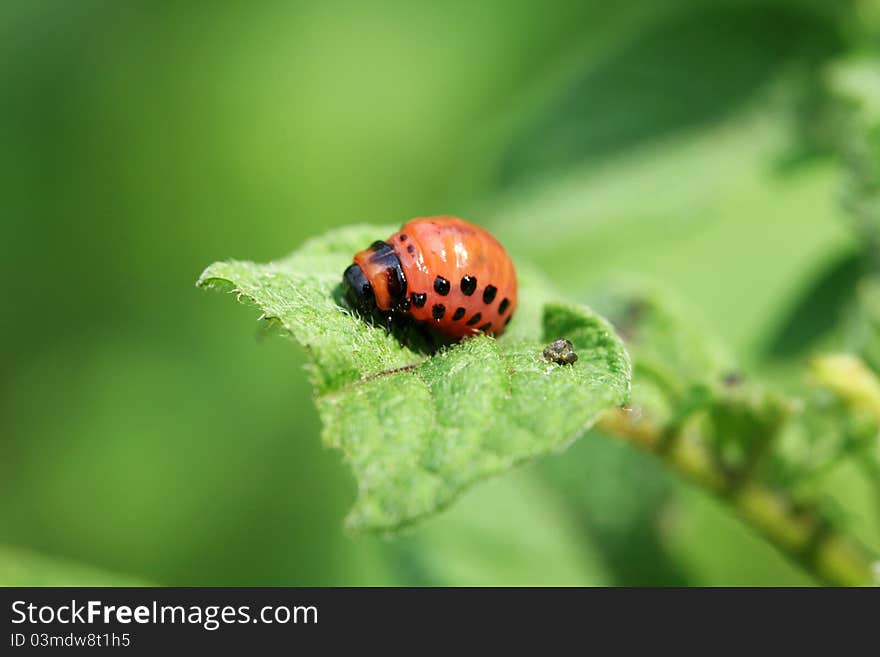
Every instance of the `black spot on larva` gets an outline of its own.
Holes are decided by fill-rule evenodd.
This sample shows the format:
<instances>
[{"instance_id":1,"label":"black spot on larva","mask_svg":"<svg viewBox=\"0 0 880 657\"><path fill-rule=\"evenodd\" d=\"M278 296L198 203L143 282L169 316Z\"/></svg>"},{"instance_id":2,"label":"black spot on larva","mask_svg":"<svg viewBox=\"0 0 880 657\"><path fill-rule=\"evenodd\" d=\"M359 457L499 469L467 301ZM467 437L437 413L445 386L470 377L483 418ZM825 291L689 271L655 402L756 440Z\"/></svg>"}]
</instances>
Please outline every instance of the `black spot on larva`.
<instances>
[{"instance_id":1,"label":"black spot on larva","mask_svg":"<svg viewBox=\"0 0 880 657\"><path fill-rule=\"evenodd\" d=\"M464 307L458 307L455 312L452 318L455 322L463 318L466 312Z\"/></svg>"},{"instance_id":2,"label":"black spot on larva","mask_svg":"<svg viewBox=\"0 0 880 657\"><path fill-rule=\"evenodd\" d=\"M415 253L415 247L411 244L406 247L408 253L413 254Z\"/></svg>"},{"instance_id":3,"label":"black spot on larva","mask_svg":"<svg viewBox=\"0 0 880 657\"><path fill-rule=\"evenodd\" d=\"M404 312L410 311L409 310L411 305L411 301L408 297L402 300L399 305L399 309Z\"/></svg>"},{"instance_id":4,"label":"black spot on larva","mask_svg":"<svg viewBox=\"0 0 880 657\"><path fill-rule=\"evenodd\" d=\"M482 318L481 313L477 312L474 316L473 315L467 323L468 326L473 326L477 324L481 321Z\"/></svg>"},{"instance_id":5,"label":"black spot on larva","mask_svg":"<svg viewBox=\"0 0 880 657\"><path fill-rule=\"evenodd\" d=\"M406 234L401 234L399 239L403 242L407 241L408 237Z\"/></svg>"},{"instance_id":6,"label":"black spot on larva","mask_svg":"<svg viewBox=\"0 0 880 657\"><path fill-rule=\"evenodd\" d=\"M432 316L434 320L438 320L442 319L445 313L445 306L442 304L435 304L432 308Z\"/></svg>"},{"instance_id":7,"label":"black spot on larva","mask_svg":"<svg viewBox=\"0 0 880 657\"><path fill-rule=\"evenodd\" d=\"M500 315L503 315L507 310L510 304L509 299L505 298L504 298L499 305L498 311Z\"/></svg>"},{"instance_id":8,"label":"black spot on larva","mask_svg":"<svg viewBox=\"0 0 880 657\"><path fill-rule=\"evenodd\" d=\"M485 332L489 330L492 326L492 322L486 322L477 329L484 332Z\"/></svg>"},{"instance_id":9,"label":"black spot on larva","mask_svg":"<svg viewBox=\"0 0 880 657\"><path fill-rule=\"evenodd\" d=\"M462 293L468 296L472 295L476 289L477 283L477 278L467 275L461 279L460 286Z\"/></svg>"},{"instance_id":10,"label":"black spot on larva","mask_svg":"<svg viewBox=\"0 0 880 657\"><path fill-rule=\"evenodd\" d=\"M505 321L504 325L507 326L510 322L512 318L512 314L510 317L509 315Z\"/></svg>"},{"instance_id":11,"label":"black spot on larva","mask_svg":"<svg viewBox=\"0 0 880 657\"><path fill-rule=\"evenodd\" d=\"M417 308L421 308L425 306L427 299L427 295L424 293L412 293L411 297L412 305Z\"/></svg>"},{"instance_id":12,"label":"black spot on larva","mask_svg":"<svg viewBox=\"0 0 880 657\"><path fill-rule=\"evenodd\" d=\"M483 295L483 299L484 303L489 304L493 301L497 293L497 288L492 285L488 285L484 290Z\"/></svg>"},{"instance_id":13,"label":"black spot on larva","mask_svg":"<svg viewBox=\"0 0 880 657\"><path fill-rule=\"evenodd\" d=\"M373 242L370 247L371 250L376 251L380 250L387 245L384 241L378 240L374 242Z\"/></svg>"},{"instance_id":14,"label":"black spot on larva","mask_svg":"<svg viewBox=\"0 0 880 657\"><path fill-rule=\"evenodd\" d=\"M450 289L450 284L448 280L439 275L435 278L434 285L434 289L440 296L445 296L449 293Z\"/></svg>"}]
</instances>

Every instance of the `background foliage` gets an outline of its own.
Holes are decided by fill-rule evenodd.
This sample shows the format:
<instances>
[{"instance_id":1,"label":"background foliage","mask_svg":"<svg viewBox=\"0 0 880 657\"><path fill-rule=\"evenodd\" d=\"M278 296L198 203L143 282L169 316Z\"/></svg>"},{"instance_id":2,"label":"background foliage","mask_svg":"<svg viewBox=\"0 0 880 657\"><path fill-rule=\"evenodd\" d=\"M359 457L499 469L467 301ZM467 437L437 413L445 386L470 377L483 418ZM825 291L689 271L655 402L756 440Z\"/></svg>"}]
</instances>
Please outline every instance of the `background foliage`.
<instances>
[{"instance_id":1,"label":"background foliage","mask_svg":"<svg viewBox=\"0 0 880 657\"><path fill-rule=\"evenodd\" d=\"M256 334L252 311L191 286L204 264L224 257L271 261L330 228L358 222L395 223L423 214L456 213L489 226L517 257L535 262L569 296L600 307L611 282L640 278L678 298L689 327L714 341L740 371L797 398L812 395L804 381L810 354L828 349L853 351L877 368L877 149L876 2L697 0L558 3L460 2L185 3L34 2L8 0L0 10L0 155L4 226L0 250L7 305L0 317L0 543L0 577L6 583L81 583L133 580L172 584L807 584L815 581L709 495L679 479L655 459L595 431L567 451L474 488L451 509L394 539L345 535L341 520L355 497L354 481L336 453L323 449L300 349ZM865 545L880 550L877 475L845 440L804 487ZM843 426L833 406L848 398L832 385L824 420L832 437Z\"/></svg>"}]
</instances>

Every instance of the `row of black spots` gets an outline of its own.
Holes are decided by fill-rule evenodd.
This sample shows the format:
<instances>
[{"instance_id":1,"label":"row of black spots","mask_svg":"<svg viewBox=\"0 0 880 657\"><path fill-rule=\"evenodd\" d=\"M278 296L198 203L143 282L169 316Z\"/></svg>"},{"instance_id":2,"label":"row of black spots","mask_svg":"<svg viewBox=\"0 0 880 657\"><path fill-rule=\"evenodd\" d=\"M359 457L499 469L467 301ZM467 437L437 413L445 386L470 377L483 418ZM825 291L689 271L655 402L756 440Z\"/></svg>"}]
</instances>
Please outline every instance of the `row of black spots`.
<instances>
[{"instance_id":1,"label":"row of black spots","mask_svg":"<svg viewBox=\"0 0 880 657\"><path fill-rule=\"evenodd\" d=\"M493 286L490 285L485 289L483 297L484 302L488 305L495 299L498 290ZM510 300L506 297L501 300L498 306L498 313L501 317L506 313L510 305Z\"/></svg>"},{"instance_id":2,"label":"row of black spots","mask_svg":"<svg viewBox=\"0 0 880 657\"><path fill-rule=\"evenodd\" d=\"M409 254L414 255L416 250L414 244L406 244L406 250ZM398 236L398 240L402 243L406 243L409 239L407 234L402 234Z\"/></svg>"},{"instance_id":3,"label":"row of black spots","mask_svg":"<svg viewBox=\"0 0 880 657\"><path fill-rule=\"evenodd\" d=\"M438 322L446 315L446 307L441 303L435 303L431 308L431 317ZM478 313L468 320L467 326L475 326L483 319L482 314ZM453 321L457 321L464 317L464 308L457 308L455 312L452 316ZM478 328L479 331L488 331L492 326L492 322L487 322Z\"/></svg>"},{"instance_id":4,"label":"row of black spots","mask_svg":"<svg viewBox=\"0 0 880 657\"><path fill-rule=\"evenodd\" d=\"M460 287L463 294L470 296L476 291L477 285L477 278L466 274L461 280ZM496 286L489 284L483 291L483 302L488 305L492 303L496 297L498 291ZM448 293L448 281L438 276L435 282L435 290L444 295ZM499 314L502 315L506 312L510 304L509 299L504 298L499 305ZM445 292L440 291L445 288Z\"/></svg>"},{"instance_id":5,"label":"row of black spots","mask_svg":"<svg viewBox=\"0 0 880 657\"><path fill-rule=\"evenodd\" d=\"M451 288L449 281L441 276L436 276L434 283L434 289L440 296L447 296ZM469 295L476 291L476 277L464 276L461 283L462 291ZM411 305L417 308L424 307L427 301L427 293L412 293L411 298ZM432 316L435 321L439 321L445 316L446 308L444 304L433 304L432 309ZM498 293L495 286L490 285L484 290L483 297L484 302L488 304L492 302ZM458 307L452 315L452 321L459 321L464 318L466 311L464 307ZM479 311L467 321L467 326L476 326L482 319L482 315ZM499 314L503 315L507 310L510 304L508 299L504 298L499 305ZM488 331L492 325L491 321L478 326L479 331ZM510 319L508 316L505 326ZM409 299L406 306L409 307Z\"/></svg>"},{"instance_id":6,"label":"row of black spots","mask_svg":"<svg viewBox=\"0 0 880 657\"><path fill-rule=\"evenodd\" d=\"M412 255L416 255L416 247L411 244L406 244L406 252ZM396 237L400 242L402 244L408 240L410 236L405 233L402 233Z\"/></svg>"},{"instance_id":7,"label":"row of black spots","mask_svg":"<svg viewBox=\"0 0 880 657\"><path fill-rule=\"evenodd\" d=\"M476 290L478 281L475 276L465 275L460 282L460 289L465 296L471 296ZM491 304L497 293L497 288L490 284L484 289L482 297L485 304ZM441 280L448 291L448 281L438 276L435 282L435 289Z\"/></svg>"},{"instance_id":8,"label":"row of black spots","mask_svg":"<svg viewBox=\"0 0 880 657\"><path fill-rule=\"evenodd\" d=\"M496 297L497 293L497 289L494 285L489 285L484 289L483 298L484 303L488 305L492 303ZM510 300L506 297L501 300L498 306L498 314L502 316L505 314L510 306Z\"/></svg>"},{"instance_id":9,"label":"row of black spots","mask_svg":"<svg viewBox=\"0 0 880 657\"><path fill-rule=\"evenodd\" d=\"M446 308L444 304L434 304L432 307L432 317L435 321L439 321L445 316ZM462 307L458 307L452 317L453 321L457 321L463 318L466 310ZM478 312L468 320L467 325L474 326L482 320L482 315ZM491 321L478 326L477 330L486 332L493 326Z\"/></svg>"}]
</instances>

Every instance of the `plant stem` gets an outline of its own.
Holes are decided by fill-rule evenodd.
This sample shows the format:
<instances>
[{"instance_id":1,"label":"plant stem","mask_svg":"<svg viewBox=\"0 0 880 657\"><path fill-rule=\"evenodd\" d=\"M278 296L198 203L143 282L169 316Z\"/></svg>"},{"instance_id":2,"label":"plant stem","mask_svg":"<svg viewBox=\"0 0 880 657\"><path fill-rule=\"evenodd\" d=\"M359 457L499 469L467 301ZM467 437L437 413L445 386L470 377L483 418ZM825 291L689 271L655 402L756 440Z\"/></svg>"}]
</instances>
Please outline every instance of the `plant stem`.
<instances>
[{"instance_id":1,"label":"plant stem","mask_svg":"<svg viewBox=\"0 0 880 657\"><path fill-rule=\"evenodd\" d=\"M874 584L874 568L878 558L859 542L846 535L828 518L815 509L799 507L783 493L750 478L742 479L733 484L727 473L720 471L699 436L683 434L672 449L662 449L664 427L645 418L637 418L625 409L610 409L600 417L597 426L603 432L623 438L663 460L680 475L726 500L743 520L756 529L775 546L823 583L836 586L862 586Z\"/></svg>"}]
</instances>

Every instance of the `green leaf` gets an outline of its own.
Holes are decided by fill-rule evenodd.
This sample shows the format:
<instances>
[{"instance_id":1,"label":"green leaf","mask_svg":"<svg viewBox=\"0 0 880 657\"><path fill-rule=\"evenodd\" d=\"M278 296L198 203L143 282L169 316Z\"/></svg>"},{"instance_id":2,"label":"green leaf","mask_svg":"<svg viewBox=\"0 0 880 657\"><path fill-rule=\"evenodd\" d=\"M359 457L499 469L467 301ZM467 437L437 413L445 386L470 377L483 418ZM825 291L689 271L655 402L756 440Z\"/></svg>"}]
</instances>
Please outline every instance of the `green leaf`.
<instances>
[{"instance_id":1,"label":"green leaf","mask_svg":"<svg viewBox=\"0 0 880 657\"><path fill-rule=\"evenodd\" d=\"M769 358L780 360L797 358L816 350L817 346L838 339L841 328L849 321L857 302L857 287L865 271L865 260L862 254L850 251L838 255L804 286L790 306L783 315L762 347L763 353Z\"/></svg>"},{"instance_id":2,"label":"green leaf","mask_svg":"<svg viewBox=\"0 0 880 657\"><path fill-rule=\"evenodd\" d=\"M225 289L258 306L264 317L306 347L326 444L342 451L358 482L358 498L346 522L351 529L390 530L409 524L451 503L467 486L554 450L562 450L592 424L603 409L627 402L631 365L622 344L609 323L588 308L550 301L554 294L540 276L521 264L518 268L521 304L506 334L498 339L482 335L444 348L431 358L401 344L397 337L353 315L341 305L340 276L355 252L395 228L355 225L307 242L300 250L282 260L264 265L235 261L211 265L198 280L198 286ZM559 337L570 339L580 358L573 367L545 362L541 353L547 341Z\"/></svg>"},{"instance_id":3,"label":"green leaf","mask_svg":"<svg viewBox=\"0 0 880 657\"><path fill-rule=\"evenodd\" d=\"M650 139L658 139L699 126L721 122L747 104L795 61L812 63L821 60L837 49L839 37L835 34L835 10L820 6L808 9L750 3L698 2L699 7L687 6L657 13L646 29L630 32L626 42L608 45L594 61L586 60L586 65L553 100L542 107L539 115L529 120L513 142L501 164L500 177L507 187L521 182L530 175L553 173L564 176L575 165L600 161Z\"/></svg>"}]
</instances>

